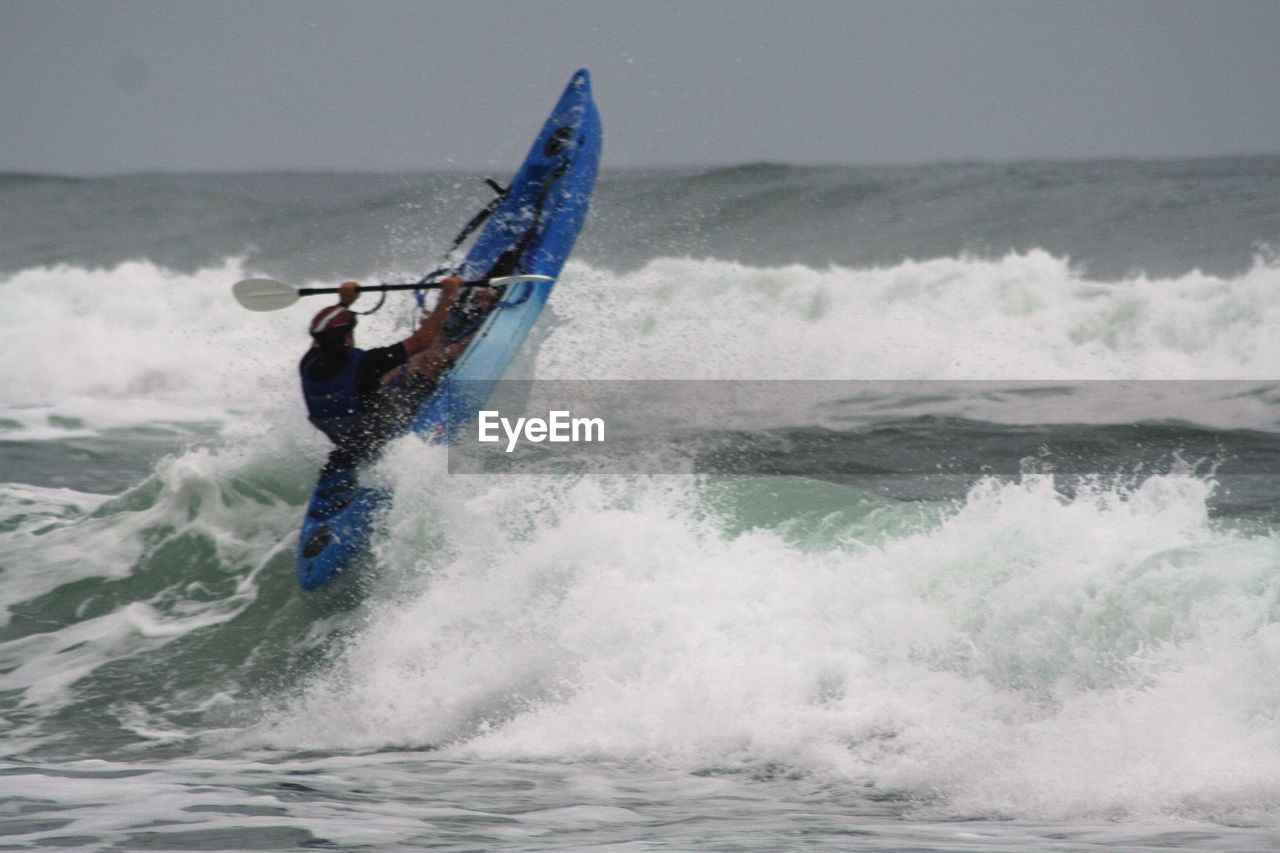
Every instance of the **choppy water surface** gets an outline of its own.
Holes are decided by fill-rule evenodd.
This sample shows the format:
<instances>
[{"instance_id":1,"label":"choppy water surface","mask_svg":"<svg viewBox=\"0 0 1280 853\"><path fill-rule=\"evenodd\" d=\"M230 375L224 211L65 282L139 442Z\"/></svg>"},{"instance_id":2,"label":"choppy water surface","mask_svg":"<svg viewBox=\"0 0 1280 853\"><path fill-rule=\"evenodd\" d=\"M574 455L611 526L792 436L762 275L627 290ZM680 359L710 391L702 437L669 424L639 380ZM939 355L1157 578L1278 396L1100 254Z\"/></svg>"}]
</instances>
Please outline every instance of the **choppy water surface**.
<instances>
[{"instance_id":1,"label":"choppy water surface","mask_svg":"<svg viewBox=\"0 0 1280 853\"><path fill-rule=\"evenodd\" d=\"M228 296L233 280L262 272L302 284L425 272L485 190L472 177L449 175L138 176L97 179L3 177L0 333L11 356L0 370L0 833L10 846L260 849L321 845L555 848L636 842L670 847L904 849L1273 848L1280 836L1280 560L1274 470L1280 403L1276 243L1280 236L1280 160L847 169L756 166L706 172L606 174L592 221L556 292L538 344L514 374L539 379L820 380L834 392L797 404L756 433L729 418L684 439L702 475L449 475L445 450L409 439L393 446L375 474L396 494L365 571L331 595L301 595L292 576L297 524L326 448L305 422L292 375L310 302L275 314L245 314ZM367 344L397 339L403 306L393 305L360 325ZM1131 380L1175 380L1167 394L1087 394ZM853 379L888 382L870 397L838 390ZM924 395L919 380L950 383Z\"/></svg>"}]
</instances>

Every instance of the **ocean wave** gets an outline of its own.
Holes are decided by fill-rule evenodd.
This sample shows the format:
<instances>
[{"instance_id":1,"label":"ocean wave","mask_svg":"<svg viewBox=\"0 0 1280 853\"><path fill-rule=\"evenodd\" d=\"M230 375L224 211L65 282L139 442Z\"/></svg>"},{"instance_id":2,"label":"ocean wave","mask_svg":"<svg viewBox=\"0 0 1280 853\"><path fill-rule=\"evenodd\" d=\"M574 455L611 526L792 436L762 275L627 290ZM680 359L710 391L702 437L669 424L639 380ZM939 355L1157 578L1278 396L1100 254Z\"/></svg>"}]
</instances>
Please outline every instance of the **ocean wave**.
<instances>
[{"instance_id":1,"label":"ocean wave","mask_svg":"<svg viewBox=\"0 0 1280 853\"><path fill-rule=\"evenodd\" d=\"M1214 518L1215 479L1174 465L1160 474L1064 483L1050 474L981 479L955 501L901 501L810 478L447 476L446 448L398 441L370 475L396 494L374 541L372 567L353 599L298 596L291 567L297 519L324 452L299 416L280 413L272 429L168 455L141 484L114 498L12 485L0 491L0 526L8 620L0 636L8 714L21 721L8 753L115 749L123 755L271 750L437 748L446 760L611 762L702 773L791 774L912 801L925 813L947 817L1111 818L1169 816L1275 824L1278 761L1270 721L1280 705L1272 673L1280 648L1274 610L1279 544L1268 528L1248 529ZM597 331L625 341L639 301L660 333L674 308L745 303L738 321L769 305L798 330L829 315L787 308L817 283L860 281L865 304L893 307L957 314L946 294L1037 271L1071 278L1066 262L1045 255L874 270L766 270L671 258L627 277L574 264L556 297L568 315L548 335L536 372L558 369L556 336L598 310ZM230 306L221 282L188 279L138 265L92 274L66 289L46 280L42 293L64 312L89 314L103 275L135 283L130 301L117 309L145 343L153 322L201 306L216 329L265 320ZM1133 282L1187 307L1247 295L1248 285L1198 276L1185 282ZM1083 289L1039 310L1056 319L1063 304L1091 310L1125 285L1074 284ZM287 321L247 354L281 371L279 351L299 330ZM219 334L189 334L212 354L227 343ZM1018 338L1029 360L1041 337ZM1162 335L1143 336L1145 346L1170 346ZM108 382L103 395L139 393Z\"/></svg>"},{"instance_id":2,"label":"ocean wave","mask_svg":"<svg viewBox=\"0 0 1280 853\"><path fill-rule=\"evenodd\" d=\"M510 376L545 379L1006 380L1058 382L1110 379L1272 380L1280 359L1280 339L1269 332L1280 324L1273 294L1280 281L1280 264L1261 257L1240 276L1225 278L1196 272L1167 280L1142 276L1105 284L1088 280L1066 259L1035 251L992 259L960 257L869 268L753 267L718 261L663 257L627 274L572 261L557 288L535 350L514 366ZM0 319L0 334L23 359L0 370L0 426L7 441L66 438L144 424L298 420L293 358L306 348L305 323L319 303L310 300L276 313L247 313L230 298L229 284L252 273L242 258L187 274L138 260L102 270L63 266L27 269L0 283L8 309ZM362 345L391 343L406 334L407 298L368 318L361 326Z\"/></svg>"},{"instance_id":3,"label":"ocean wave","mask_svg":"<svg viewBox=\"0 0 1280 853\"><path fill-rule=\"evenodd\" d=\"M836 167L756 163L709 169L614 171L603 174L575 258L614 272L633 271L658 258L677 256L730 261L754 267L799 266L862 268L969 255L991 259L1038 249L1069 258L1093 280L1111 281L1143 272L1154 278L1178 277L1197 269L1228 278L1244 273L1259 248L1280 244L1280 157L1244 157L1179 161L962 163L901 167ZM434 268L456 230L493 196L483 178L505 181L504 174L420 173L360 174L286 172L218 175L129 175L95 178L19 175L0 177L0 232L6 235L5 272L63 263L92 267L143 259L189 273L234 254L276 277L326 278L376 270L419 275Z\"/></svg>"},{"instance_id":4,"label":"ocean wave","mask_svg":"<svg viewBox=\"0 0 1280 853\"><path fill-rule=\"evenodd\" d=\"M1274 821L1277 755L1272 731L1257 725L1280 707L1272 671L1280 643L1271 606L1278 542L1217 528L1207 510L1212 481L1172 472L1126 485L1098 484L1067 499L1048 476L983 481L945 512L867 499L843 489L843 500L778 480L738 481L730 502L687 480L508 480L500 490L473 482L457 484L447 497L405 473L385 551L399 568L394 597L301 692L247 736L246 742L292 748L354 750L434 746L450 757L488 761L621 761L696 772L795 773L918 799L937 815L1056 818L1186 816ZM732 513L768 496L790 500L782 524L740 528Z\"/></svg>"},{"instance_id":5,"label":"ocean wave","mask_svg":"<svg viewBox=\"0 0 1280 853\"><path fill-rule=\"evenodd\" d=\"M994 259L959 257L870 268L750 267L735 263L671 258L656 260L635 272L621 275L573 264L551 305L558 321L539 354L537 378L862 379L1270 379L1280 359L1280 346L1268 331L1280 322L1271 294L1280 282L1280 265L1260 257L1242 276L1223 278L1197 272L1166 280L1142 276L1107 284L1089 281L1066 259L1037 251Z\"/></svg>"}]
</instances>

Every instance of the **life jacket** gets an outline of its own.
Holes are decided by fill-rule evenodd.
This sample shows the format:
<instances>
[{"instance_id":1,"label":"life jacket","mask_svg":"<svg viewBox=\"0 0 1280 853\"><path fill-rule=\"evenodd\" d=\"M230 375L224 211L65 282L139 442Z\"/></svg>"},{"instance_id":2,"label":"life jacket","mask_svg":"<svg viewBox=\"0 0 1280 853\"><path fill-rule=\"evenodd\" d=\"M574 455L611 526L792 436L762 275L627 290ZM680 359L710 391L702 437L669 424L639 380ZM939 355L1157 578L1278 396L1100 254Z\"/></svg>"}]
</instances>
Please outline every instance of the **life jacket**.
<instances>
[{"instance_id":1,"label":"life jacket","mask_svg":"<svg viewBox=\"0 0 1280 853\"><path fill-rule=\"evenodd\" d=\"M364 350L352 347L346 349L344 362L340 372L324 380L316 380L309 377L305 368L301 372L302 391L308 411L310 422L323 432L337 445L342 446L355 436L364 420L363 406L357 393L356 382L356 369Z\"/></svg>"}]
</instances>

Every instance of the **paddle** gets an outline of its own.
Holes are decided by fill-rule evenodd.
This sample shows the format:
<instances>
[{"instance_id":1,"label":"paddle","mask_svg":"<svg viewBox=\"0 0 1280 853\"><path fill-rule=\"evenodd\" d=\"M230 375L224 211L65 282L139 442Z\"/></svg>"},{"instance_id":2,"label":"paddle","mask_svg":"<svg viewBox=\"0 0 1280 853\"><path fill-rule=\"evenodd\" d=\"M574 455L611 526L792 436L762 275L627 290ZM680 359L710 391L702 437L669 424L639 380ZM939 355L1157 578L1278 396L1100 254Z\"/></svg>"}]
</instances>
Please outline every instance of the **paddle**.
<instances>
[{"instance_id":1,"label":"paddle","mask_svg":"<svg viewBox=\"0 0 1280 853\"><path fill-rule=\"evenodd\" d=\"M339 289L335 287L315 288L295 288L276 280L260 278L242 280L233 285L233 293L237 301L245 308L256 311L271 311L285 308L295 303L303 296L338 293ZM512 275L462 282L461 287L501 286L521 282L548 282L554 279L548 275ZM442 286L439 282L425 283L399 283L364 286L360 288L361 293L368 292L438 289Z\"/></svg>"}]
</instances>

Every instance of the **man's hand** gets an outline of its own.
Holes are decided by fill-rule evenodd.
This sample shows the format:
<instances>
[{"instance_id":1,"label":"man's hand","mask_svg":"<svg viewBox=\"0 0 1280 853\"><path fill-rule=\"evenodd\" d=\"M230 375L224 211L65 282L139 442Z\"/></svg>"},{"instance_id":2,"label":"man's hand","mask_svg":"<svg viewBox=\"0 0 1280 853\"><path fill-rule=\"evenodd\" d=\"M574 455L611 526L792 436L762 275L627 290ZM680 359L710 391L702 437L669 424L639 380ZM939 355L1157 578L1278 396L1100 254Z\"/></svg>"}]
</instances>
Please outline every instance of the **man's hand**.
<instances>
[{"instance_id":1,"label":"man's hand","mask_svg":"<svg viewBox=\"0 0 1280 853\"><path fill-rule=\"evenodd\" d=\"M450 310L457 301L460 293L462 279L455 274L440 280L441 297L429 313L424 312L420 325L417 331L403 342L407 354L411 357L421 352L438 347L443 343L443 328Z\"/></svg>"},{"instance_id":2,"label":"man's hand","mask_svg":"<svg viewBox=\"0 0 1280 853\"><path fill-rule=\"evenodd\" d=\"M353 281L348 281L342 283L339 287L338 297L341 305L346 306L350 306L359 297L360 287L358 283Z\"/></svg>"},{"instance_id":3,"label":"man's hand","mask_svg":"<svg viewBox=\"0 0 1280 853\"><path fill-rule=\"evenodd\" d=\"M442 301L454 302L459 298L461 285L463 280L458 275L451 275L441 280Z\"/></svg>"}]
</instances>

